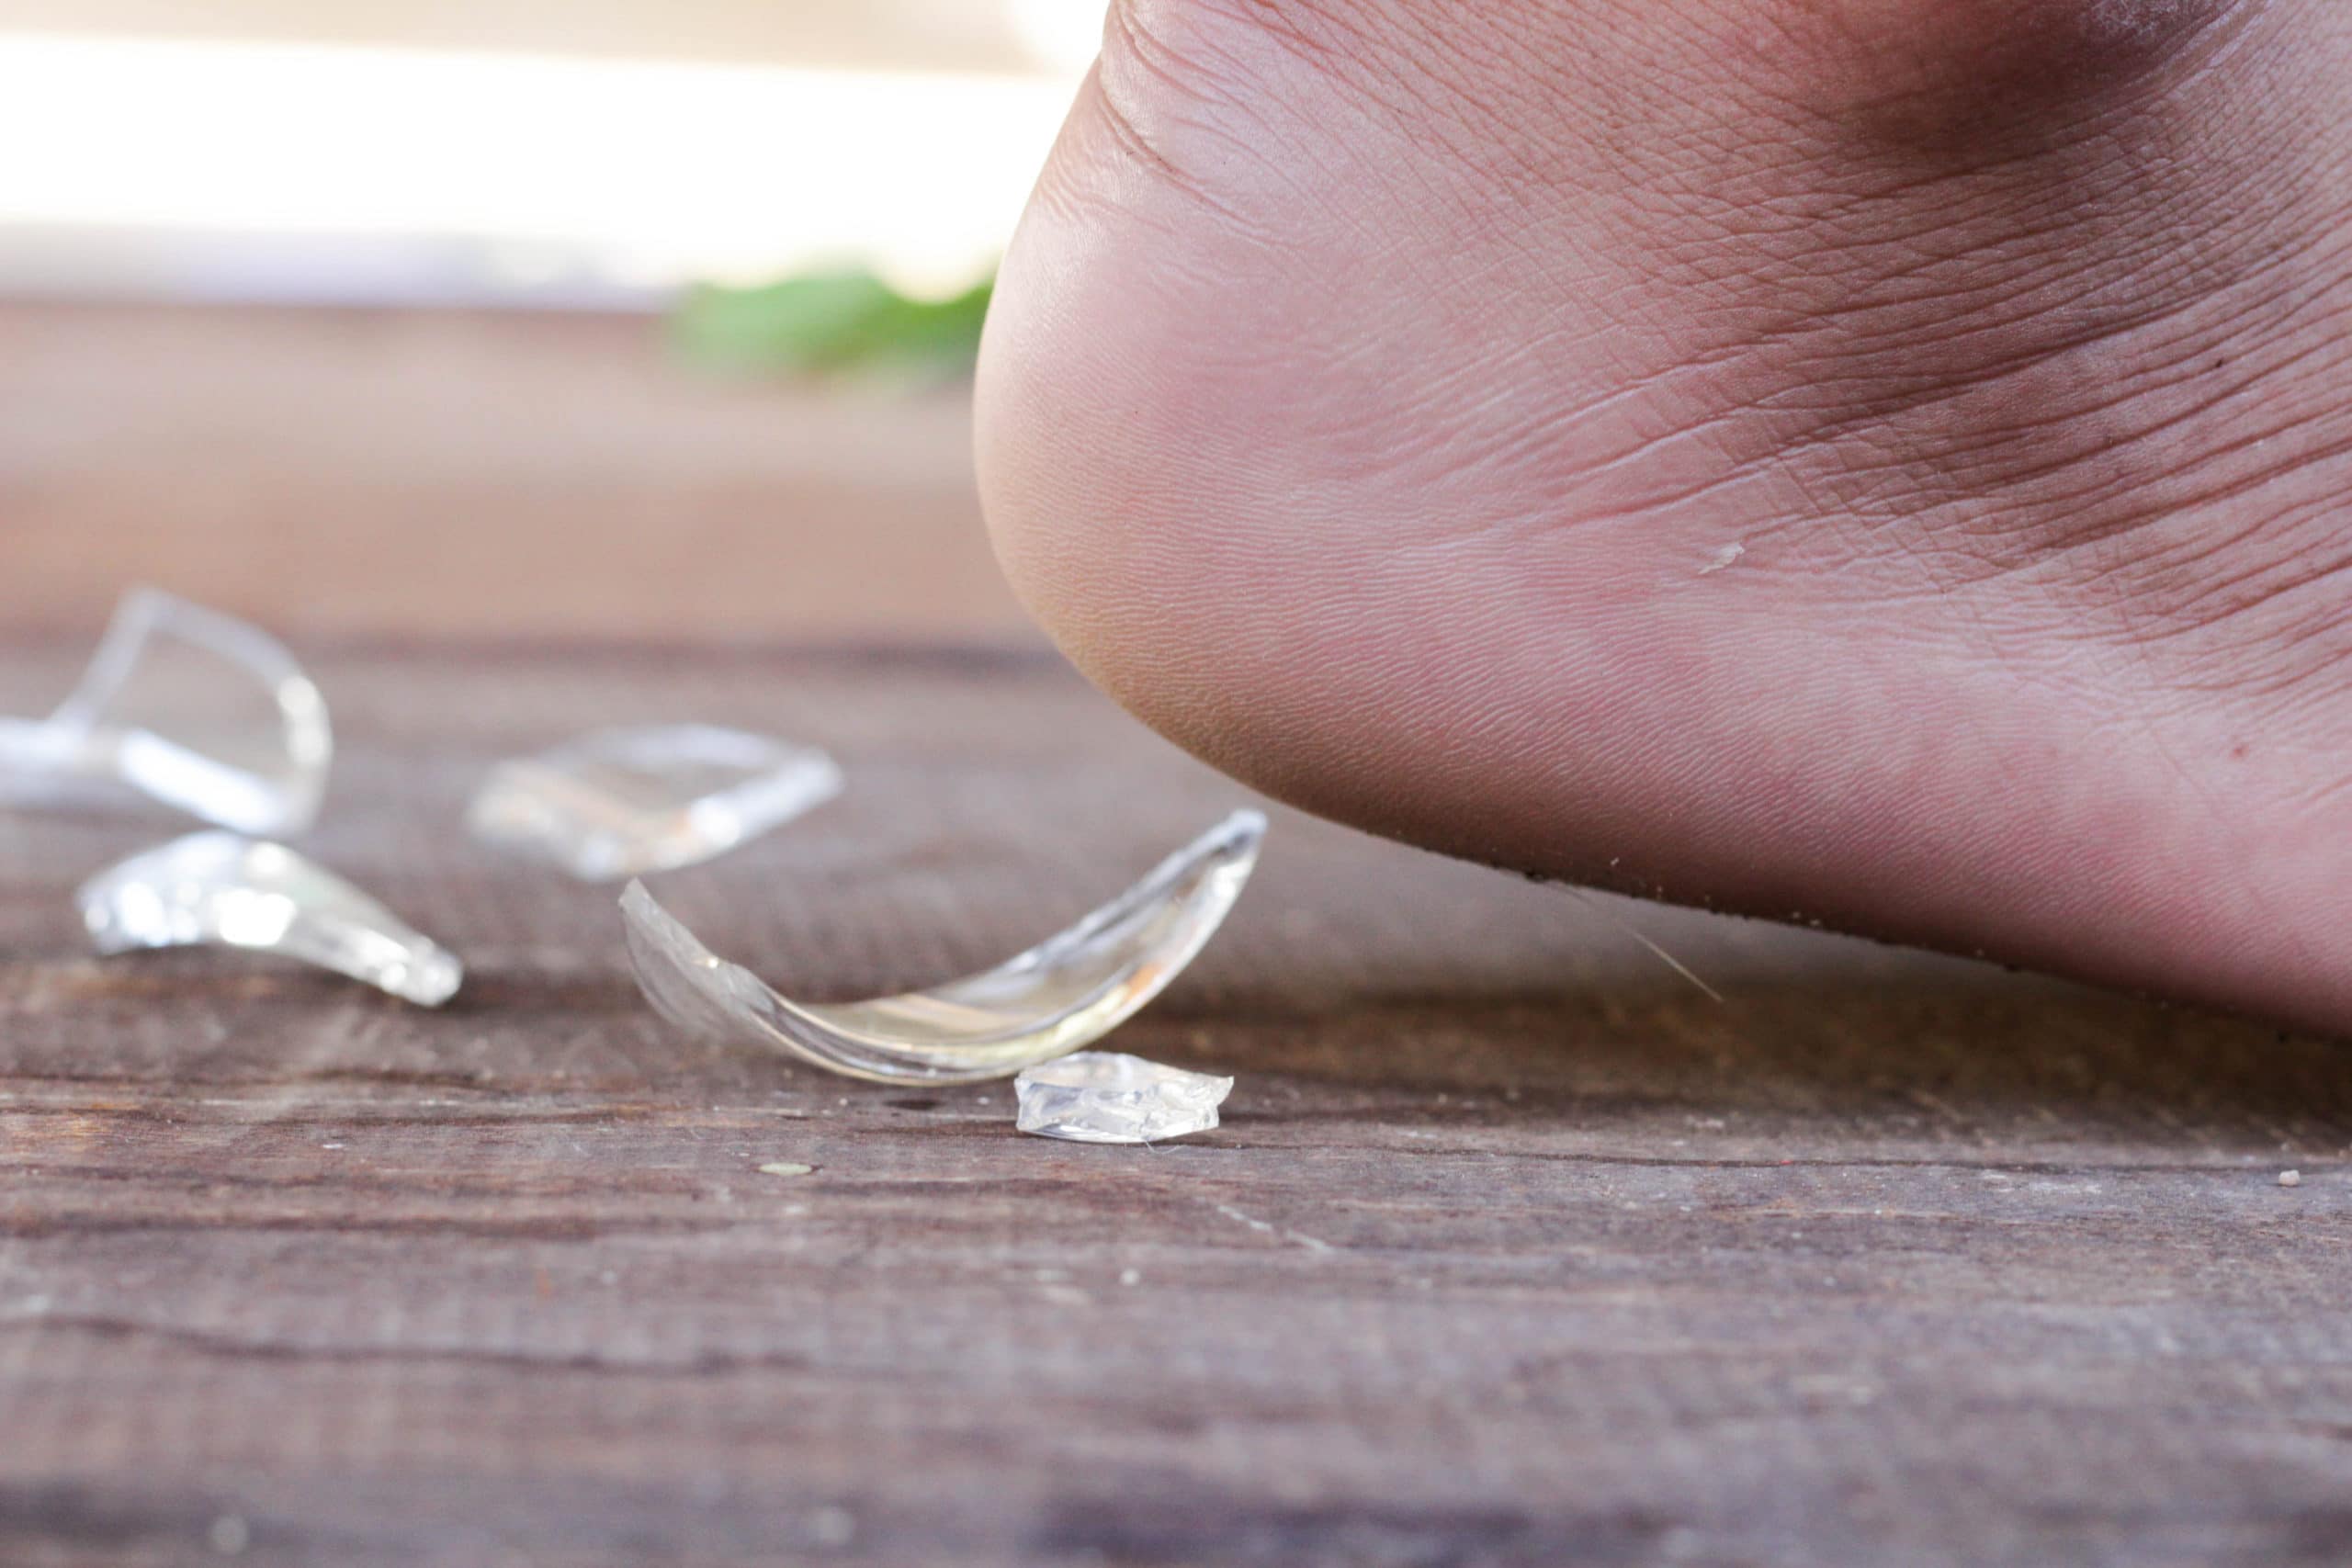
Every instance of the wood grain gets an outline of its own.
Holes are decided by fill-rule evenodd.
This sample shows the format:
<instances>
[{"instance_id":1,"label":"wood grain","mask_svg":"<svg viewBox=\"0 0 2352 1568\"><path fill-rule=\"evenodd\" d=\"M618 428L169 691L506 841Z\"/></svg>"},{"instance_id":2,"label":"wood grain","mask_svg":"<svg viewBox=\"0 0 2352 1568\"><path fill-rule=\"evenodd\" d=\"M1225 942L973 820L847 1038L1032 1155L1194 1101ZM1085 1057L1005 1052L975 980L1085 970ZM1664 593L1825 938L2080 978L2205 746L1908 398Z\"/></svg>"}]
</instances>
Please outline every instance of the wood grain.
<instances>
[{"instance_id":1,"label":"wood grain","mask_svg":"<svg viewBox=\"0 0 2352 1568\"><path fill-rule=\"evenodd\" d=\"M215 953L90 959L66 898L77 876L177 827L162 818L0 817L0 1562L380 1564L2325 1562L2352 1556L2351 1065L2336 1046L1861 945L1617 905L1727 992L1720 1007L1690 990L1577 898L1277 813L1265 866L1226 933L1119 1044L1240 1078L1219 1133L1152 1151L1079 1147L1014 1135L1007 1090L881 1090L669 1037L626 979L612 895L477 853L455 831L465 792L490 759L598 721L671 716L752 724L833 747L852 779L836 806L661 889L684 919L780 984L822 997L926 981L1003 955L1114 888L1239 796L1122 718L1046 656L935 643L802 650L312 647L345 749L316 852L454 947L472 967L456 1005L422 1012L325 976ZM72 671L63 643L0 660L0 712L33 706Z\"/></svg>"}]
</instances>

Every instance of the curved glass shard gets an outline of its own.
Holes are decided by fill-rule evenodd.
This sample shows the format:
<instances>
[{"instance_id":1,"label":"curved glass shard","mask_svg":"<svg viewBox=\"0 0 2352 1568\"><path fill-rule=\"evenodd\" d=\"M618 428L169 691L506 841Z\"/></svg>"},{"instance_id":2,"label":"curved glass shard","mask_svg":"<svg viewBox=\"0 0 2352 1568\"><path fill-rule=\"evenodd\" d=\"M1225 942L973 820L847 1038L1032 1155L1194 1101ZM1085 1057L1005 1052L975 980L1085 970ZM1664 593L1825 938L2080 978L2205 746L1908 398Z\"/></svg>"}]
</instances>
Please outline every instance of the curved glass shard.
<instances>
[{"instance_id":1,"label":"curved glass shard","mask_svg":"<svg viewBox=\"0 0 2352 1568\"><path fill-rule=\"evenodd\" d=\"M782 996L742 967L717 957L634 881L620 898L632 961L640 988L666 1020L698 1037L743 1041L783 1051L846 1076L885 1082L967 1083L1002 1077L1088 1046L1146 1005L1194 957L1229 911L1254 867L1267 824L1262 813L1241 809L1163 862L1132 887L1069 928L994 968L921 991L846 1003L802 1005Z\"/></svg>"},{"instance_id":2,"label":"curved glass shard","mask_svg":"<svg viewBox=\"0 0 2352 1568\"><path fill-rule=\"evenodd\" d=\"M461 963L355 886L290 848L211 829L188 835L128 858L87 880L75 894L85 924L100 953L207 943L283 954L349 976L421 1006L439 1006L456 993L462 977Z\"/></svg>"},{"instance_id":3,"label":"curved glass shard","mask_svg":"<svg viewBox=\"0 0 2352 1568\"><path fill-rule=\"evenodd\" d=\"M333 741L324 700L285 646L250 624L152 589L139 589L126 594L74 692L45 719L0 718L0 779L17 794L83 795L123 785L207 820L254 835L298 832L315 819L332 760Z\"/></svg>"},{"instance_id":4,"label":"curved glass shard","mask_svg":"<svg viewBox=\"0 0 2352 1568\"><path fill-rule=\"evenodd\" d=\"M1152 1143L1218 1127L1220 1105L1233 1087L1234 1078L1177 1069L1124 1053L1082 1052L1023 1070L1015 1079L1018 1131L1072 1141L1114 1144Z\"/></svg>"},{"instance_id":5,"label":"curved glass shard","mask_svg":"<svg viewBox=\"0 0 2352 1568\"><path fill-rule=\"evenodd\" d=\"M582 881L609 881L695 864L728 851L831 799L842 789L842 772L826 752L737 729L697 724L618 727L592 732L534 757L501 762L485 779L469 807L468 828L480 841L553 863Z\"/></svg>"}]
</instances>

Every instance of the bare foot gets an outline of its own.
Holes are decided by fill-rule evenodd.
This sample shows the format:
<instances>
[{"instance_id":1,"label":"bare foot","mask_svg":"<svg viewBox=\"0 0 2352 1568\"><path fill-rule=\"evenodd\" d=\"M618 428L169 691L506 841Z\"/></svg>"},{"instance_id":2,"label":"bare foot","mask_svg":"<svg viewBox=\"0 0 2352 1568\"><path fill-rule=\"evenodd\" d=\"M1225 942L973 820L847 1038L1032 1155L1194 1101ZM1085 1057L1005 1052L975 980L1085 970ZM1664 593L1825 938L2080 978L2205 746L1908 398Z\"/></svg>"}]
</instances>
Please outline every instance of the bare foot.
<instances>
[{"instance_id":1,"label":"bare foot","mask_svg":"<svg viewBox=\"0 0 2352 1568\"><path fill-rule=\"evenodd\" d=\"M1079 664L1148 721L1239 777L1315 811L1455 853L1659 897L1842 927L2352 1029L2352 5L2305 0L1135 0L1114 6L1104 50L1006 262L980 367L980 462L991 527L1015 585Z\"/></svg>"}]
</instances>

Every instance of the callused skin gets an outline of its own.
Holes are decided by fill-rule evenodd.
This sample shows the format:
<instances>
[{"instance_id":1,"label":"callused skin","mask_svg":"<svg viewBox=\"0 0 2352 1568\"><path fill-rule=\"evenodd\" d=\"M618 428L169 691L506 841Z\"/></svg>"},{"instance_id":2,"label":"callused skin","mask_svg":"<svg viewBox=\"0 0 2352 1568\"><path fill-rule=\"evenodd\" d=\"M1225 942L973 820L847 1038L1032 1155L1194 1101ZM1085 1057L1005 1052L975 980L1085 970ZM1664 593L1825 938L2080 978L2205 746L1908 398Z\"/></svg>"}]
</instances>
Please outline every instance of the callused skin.
<instances>
[{"instance_id":1,"label":"callused skin","mask_svg":"<svg viewBox=\"0 0 2352 1568\"><path fill-rule=\"evenodd\" d=\"M1237 776L1316 811L1454 853L1627 890L1939 945L2341 1031L2352 1026L2352 8L2326 0L1550 0L1507 6L1419 0L1139 0L1122 6L1006 262L981 360L978 445L988 518L1013 583L1080 668L1149 722Z\"/></svg>"}]
</instances>

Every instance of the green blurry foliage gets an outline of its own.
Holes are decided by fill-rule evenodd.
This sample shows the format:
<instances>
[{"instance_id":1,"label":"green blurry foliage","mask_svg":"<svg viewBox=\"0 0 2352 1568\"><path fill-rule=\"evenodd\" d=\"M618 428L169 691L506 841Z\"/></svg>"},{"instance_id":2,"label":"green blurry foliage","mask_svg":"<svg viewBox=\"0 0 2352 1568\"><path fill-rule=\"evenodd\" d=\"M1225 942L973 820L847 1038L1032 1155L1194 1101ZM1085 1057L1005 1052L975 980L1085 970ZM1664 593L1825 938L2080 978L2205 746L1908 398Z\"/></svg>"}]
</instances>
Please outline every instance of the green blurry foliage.
<instances>
[{"instance_id":1,"label":"green blurry foliage","mask_svg":"<svg viewBox=\"0 0 2352 1568\"><path fill-rule=\"evenodd\" d=\"M845 271L803 275L753 288L698 285L680 303L673 322L676 343L688 359L700 365L739 372L826 375L873 371L944 378L970 373L993 284L990 278L949 299L929 300L907 297L870 272Z\"/></svg>"}]
</instances>

